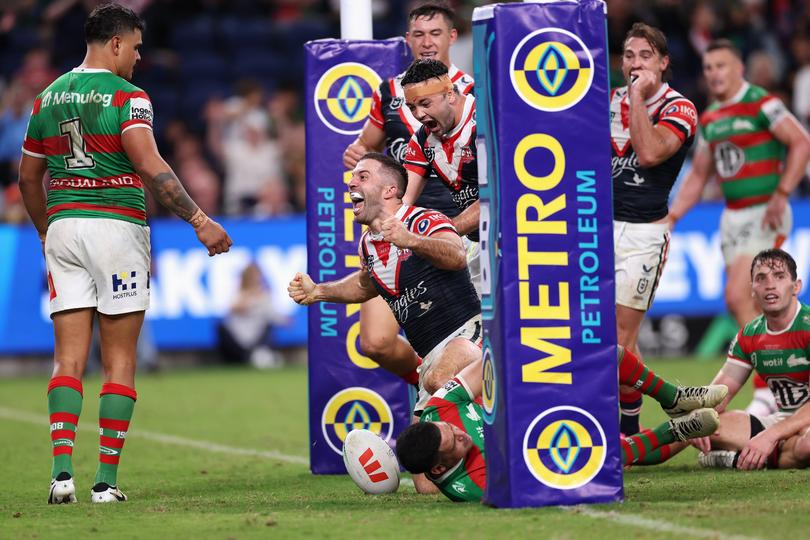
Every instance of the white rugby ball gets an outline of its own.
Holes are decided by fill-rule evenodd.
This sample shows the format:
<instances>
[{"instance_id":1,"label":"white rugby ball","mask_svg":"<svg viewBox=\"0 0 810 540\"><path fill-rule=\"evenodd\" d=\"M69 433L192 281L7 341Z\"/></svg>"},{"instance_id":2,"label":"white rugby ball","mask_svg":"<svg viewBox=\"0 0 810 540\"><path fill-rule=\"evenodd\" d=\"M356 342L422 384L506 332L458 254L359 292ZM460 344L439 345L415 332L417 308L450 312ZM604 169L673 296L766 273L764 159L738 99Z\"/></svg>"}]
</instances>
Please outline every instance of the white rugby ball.
<instances>
[{"instance_id":1,"label":"white rugby ball","mask_svg":"<svg viewBox=\"0 0 810 540\"><path fill-rule=\"evenodd\" d=\"M398 489L400 480L400 467L394 451L383 439L376 434L366 429L356 429L348 433L343 445L343 458L347 471L352 479L362 491L371 494L393 493Z\"/></svg>"}]
</instances>

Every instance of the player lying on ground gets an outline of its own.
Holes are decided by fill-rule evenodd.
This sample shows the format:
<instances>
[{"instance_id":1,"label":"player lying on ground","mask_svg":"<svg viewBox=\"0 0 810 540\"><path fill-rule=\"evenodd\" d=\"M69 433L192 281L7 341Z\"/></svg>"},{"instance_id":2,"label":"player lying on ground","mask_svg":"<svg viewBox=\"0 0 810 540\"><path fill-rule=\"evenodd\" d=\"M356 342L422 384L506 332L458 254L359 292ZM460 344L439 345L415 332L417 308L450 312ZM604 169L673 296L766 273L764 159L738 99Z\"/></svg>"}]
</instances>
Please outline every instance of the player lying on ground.
<instances>
[{"instance_id":1,"label":"player lying on ground","mask_svg":"<svg viewBox=\"0 0 810 540\"><path fill-rule=\"evenodd\" d=\"M483 412L478 402L482 389L482 367L480 359L467 367L435 393L428 403L419 422L404 430L397 439L396 450L401 465L411 473L425 473L447 497L454 501L472 501L481 499L486 483L485 457L483 427ZM683 387L676 386L655 375L631 352L619 346L619 383L640 388L642 392L656 399L673 419L649 430L621 439L623 465L664 461L659 450L669 444L711 434L718 426L718 414L710 408L721 402L729 390L725 386ZM473 407L477 415L468 414L468 407Z\"/></svg>"},{"instance_id":2,"label":"player lying on ground","mask_svg":"<svg viewBox=\"0 0 810 540\"><path fill-rule=\"evenodd\" d=\"M742 328L731 345L726 363L714 379L714 383L728 385L728 397L716 408L720 413L720 427L713 436L693 442L704 453L699 458L701 465L744 469L779 468L804 468L810 465L810 335L810 308L799 302L797 298L803 283L798 279L795 260L782 249L769 249L759 252L754 259L750 270L753 297L762 314ZM779 408L778 412L761 418L741 410L725 411L726 407L754 370L764 379L773 393Z\"/></svg>"}]
</instances>

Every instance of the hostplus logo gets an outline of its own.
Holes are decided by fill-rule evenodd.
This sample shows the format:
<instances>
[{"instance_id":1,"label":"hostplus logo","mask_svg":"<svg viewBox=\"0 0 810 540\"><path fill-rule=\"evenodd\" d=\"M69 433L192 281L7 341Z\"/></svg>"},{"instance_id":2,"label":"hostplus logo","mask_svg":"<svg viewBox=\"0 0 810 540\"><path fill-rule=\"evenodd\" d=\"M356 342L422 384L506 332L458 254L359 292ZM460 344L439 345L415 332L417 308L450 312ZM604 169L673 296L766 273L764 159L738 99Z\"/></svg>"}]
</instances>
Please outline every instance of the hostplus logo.
<instances>
[{"instance_id":1,"label":"hostplus logo","mask_svg":"<svg viewBox=\"0 0 810 540\"><path fill-rule=\"evenodd\" d=\"M136 280L137 274L136 271L117 273L112 275L113 299L118 299L135 296L137 295L137 284Z\"/></svg>"},{"instance_id":2,"label":"hostplus logo","mask_svg":"<svg viewBox=\"0 0 810 540\"><path fill-rule=\"evenodd\" d=\"M566 30L558 28L545 28L528 34L516 47L510 60L510 76L513 87L522 100L532 107L542 111L550 112L563 111L575 105L586 95L592 84L594 73L594 62L591 53L578 36Z\"/></svg>"}]
</instances>

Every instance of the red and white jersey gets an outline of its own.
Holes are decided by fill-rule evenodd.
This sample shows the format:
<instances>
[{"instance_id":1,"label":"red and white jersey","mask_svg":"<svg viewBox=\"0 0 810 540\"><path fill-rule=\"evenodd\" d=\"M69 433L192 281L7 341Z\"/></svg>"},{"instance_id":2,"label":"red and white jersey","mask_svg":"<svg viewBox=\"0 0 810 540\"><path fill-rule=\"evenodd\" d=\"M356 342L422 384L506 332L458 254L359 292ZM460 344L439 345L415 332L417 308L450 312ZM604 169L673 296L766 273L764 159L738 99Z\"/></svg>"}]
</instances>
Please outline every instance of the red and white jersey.
<instances>
[{"instance_id":1,"label":"red and white jersey","mask_svg":"<svg viewBox=\"0 0 810 540\"><path fill-rule=\"evenodd\" d=\"M471 95L463 96L464 104L460 121L446 136L438 136L429 132L422 126L413 135L408 145L403 165L406 169L426 178L432 169L451 193L453 200L460 210L465 209L479 199L476 135L475 98ZM469 239L477 241L477 234L471 234Z\"/></svg>"},{"instance_id":2,"label":"red and white jersey","mask_svg":"<svg viewBox=\"0 0 810 540\"><path fill-rule=\"evenodd\" d=\"M448 335L480 312L480 304L467 269L457 270L443 270L434 266L427 260L408 249L403 249L366 230L361 237L359 250L362 266L369 274L375 287L388 304L411 344L420 356L425 356ZM449 218L436 211L414 206L403 205L396 214L412 234L429 237L443 231L457 232Z\"/></svg>"},{"instance_id":3,"label":"red and white jersey","mask_svg":"<svg viewBox=\"0 0 810 540\"><path fill-rule=\"evenodd\" d=\"M614 193L614 220L636 223L656 222L667 215L669 194L697 131L697 110L692 102L664 83L657 93L646 101L647 112L654 126L661 125L673 132L681 142L680 148L667 160L657 165L645 168L641 167L631 142L628 91L628 86L617 88L612 91L610 105L612 160L612 173Z\"/></svg>"}]
</instances>

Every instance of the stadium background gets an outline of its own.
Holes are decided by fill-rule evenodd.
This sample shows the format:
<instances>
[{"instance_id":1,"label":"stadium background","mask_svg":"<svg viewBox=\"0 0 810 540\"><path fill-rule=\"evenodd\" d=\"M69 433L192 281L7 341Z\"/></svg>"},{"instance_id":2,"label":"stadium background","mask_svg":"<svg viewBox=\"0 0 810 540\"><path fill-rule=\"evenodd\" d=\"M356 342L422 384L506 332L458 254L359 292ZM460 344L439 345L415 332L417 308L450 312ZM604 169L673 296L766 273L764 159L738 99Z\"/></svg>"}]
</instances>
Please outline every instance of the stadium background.
<instances>
[{"instance_id":1,"label":"stadium background","mask_svg":"<svg viewBox=\"0 0 810 540\"><path fill-rule=\"evenodd\" d=\"M136 0L123 2L142 14L148 25L139 65L133 82L146 90L154 103L158 144L195 200L208 214L222 216L237 245L231 255L210 260L198 249L190 230L149 200L154 250L153 305L144 339L157 347L162 363L178 360L178 351L206 351L193 357L215 359L216 323L226 315L238 288L242 269L253 260L261 269L278 322L267 342L289 359L297 357L306 341L305 312L286 299L286 284L293 272L305 268L304 221L303 43L311 39L339 36L339 0ZM0 219L0 356L48 355L53 341L43 299L46 289L40 250L21 203L15 177L19 151L34 96L57 76L80 63L84 55L83 20L98 1L65 0L53 2L26 0L3 3L0 20ZM751 0L675 1L608 0L608 27L613 83L621 84L619 71L622 37L633 22L642 20L661 27L668 37L673 69L671 84L703 109L707 101L701 76L700 55L713 37L729 37L744 51L748 80L778 94L804 124L810 122L810 4L796 0ZM718 190L709 187L705 202L678 225L651 322L643 329L640 343L645 353L655 355L718 354L734 327L726 320L722 296L723 274L716 229L719 215ZM803 182L794 198L796 225L789 247L797 257L802 278L810 271L810 203L797 200L810 193L810 184ZM374 36L380 38L403 35L412 1L374 1ZM460 38L451 50L451 58L464 71L472 73L469 27L472 9L489 1L454 1Z\"/></svg>"}]
</instances>

